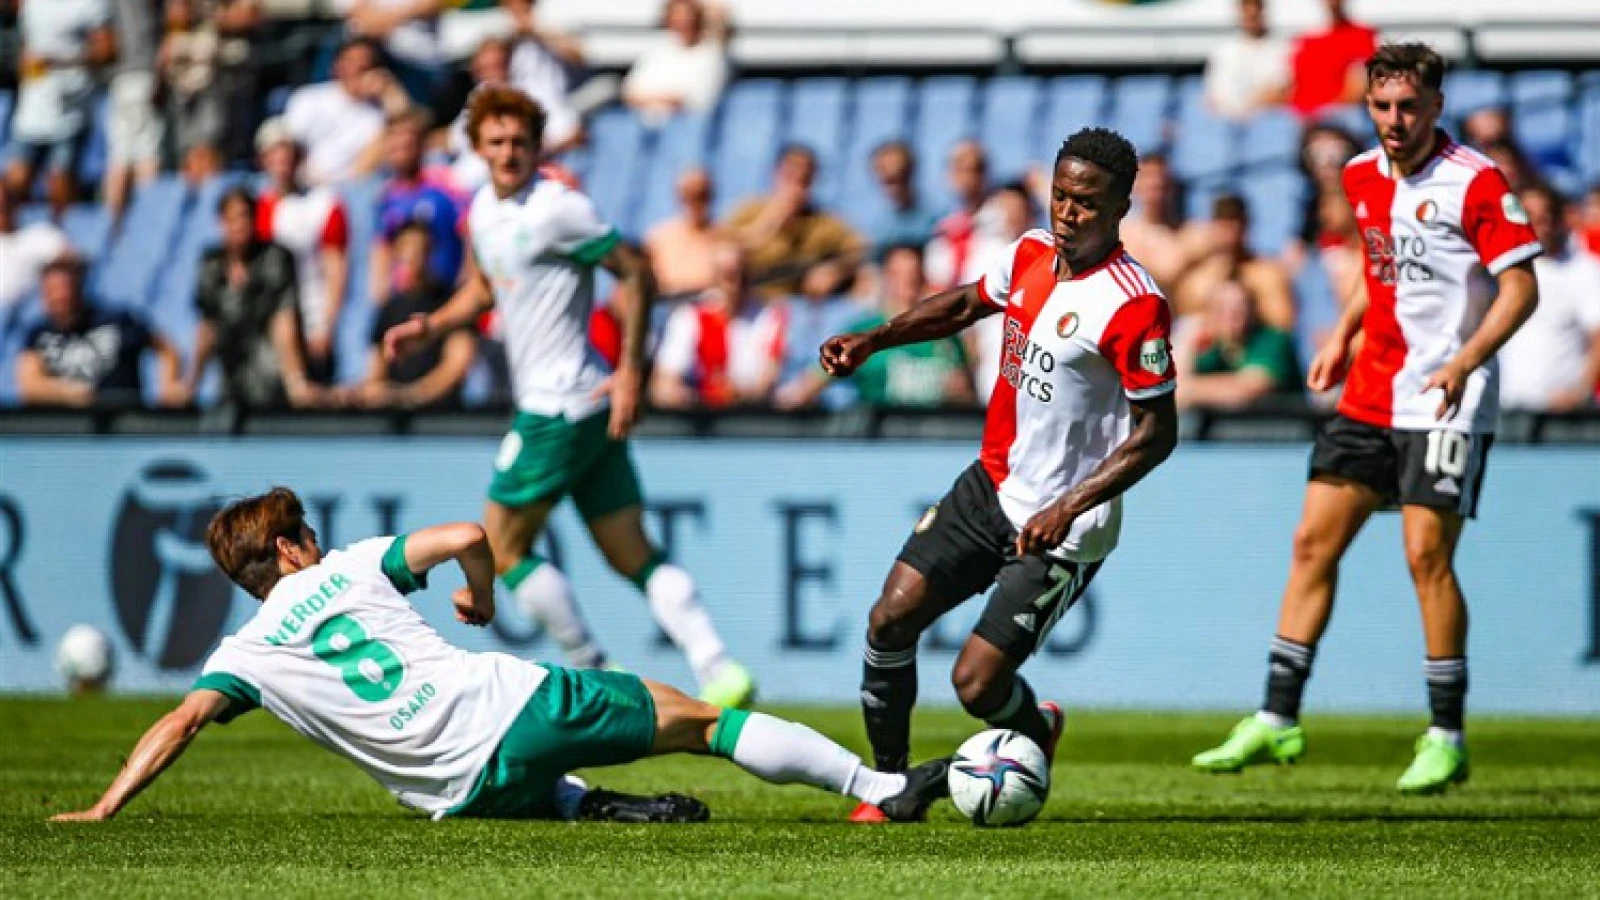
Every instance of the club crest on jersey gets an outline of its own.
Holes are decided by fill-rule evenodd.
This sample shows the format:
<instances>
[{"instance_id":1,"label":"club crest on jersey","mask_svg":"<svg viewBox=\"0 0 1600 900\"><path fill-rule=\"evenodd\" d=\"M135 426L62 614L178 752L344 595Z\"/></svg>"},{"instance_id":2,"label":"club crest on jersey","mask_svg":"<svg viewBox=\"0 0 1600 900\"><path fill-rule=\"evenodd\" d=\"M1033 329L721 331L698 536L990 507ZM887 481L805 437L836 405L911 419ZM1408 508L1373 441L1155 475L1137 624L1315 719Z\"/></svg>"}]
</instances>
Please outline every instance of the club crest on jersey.
<instances>
[{"instance_id":1,"label":"club crest on jersey","mask_svg":"<svg viewBox=\"0 0 1600 900\"><path fill-rule=\"evenodd\" d=\"M926 532L933 524L936 518L938 509L937 504L929 507L919 520L914 528L914 532L918 534Z\"/></svg>"},{"instance_id":2,"label":"club crest on jersey","mask_svg":"<svg viewBox=\"0 0 1600 900\"><path fill-rule=\"evenodd\" d=\"M1057 333L1060 338L1065 339L1070 337L1075 333L1079 326L1079 316L1074 312L1069 311L1059 319L1056 328Z\"/></svg>"},{"instance_id":3,"label":"club crest on jersey","mask_svg":"<svg viewBox=\"0 0 1600 900\"><path fill-rule=\"evenodd\" d=\"M1139 359L1140 367L1152 375L1161 376L1166 374L1170 362L1169 345L1166 338L1157 338L1143 341L1140 347Z\"/></svg>"},{"instance_id":4,"label":"club crest on jersey","mask_svg":"<svg viewBox=\"0 0 1600 900\"><path fill-rule=\"evenodd\" d=\"M1438 218L1439 210L1438 205L1432 200L1424 200L1418 206L1415 213L1417 221L1424 224L1431 223Z\"/></svg>"},{"instance_id":5,"label":"club crest on jersey","mask_svg":"<svg viewBox=\"0 0 1600 900\"><path fill-rule=\"evenodd\" d=\"M1501 197L1502 211L1506 220L1515 224L1524 225L1529 225L1529 218L1526 211L1515 194L1508 192Z\"/></svg>"}]
</instances>

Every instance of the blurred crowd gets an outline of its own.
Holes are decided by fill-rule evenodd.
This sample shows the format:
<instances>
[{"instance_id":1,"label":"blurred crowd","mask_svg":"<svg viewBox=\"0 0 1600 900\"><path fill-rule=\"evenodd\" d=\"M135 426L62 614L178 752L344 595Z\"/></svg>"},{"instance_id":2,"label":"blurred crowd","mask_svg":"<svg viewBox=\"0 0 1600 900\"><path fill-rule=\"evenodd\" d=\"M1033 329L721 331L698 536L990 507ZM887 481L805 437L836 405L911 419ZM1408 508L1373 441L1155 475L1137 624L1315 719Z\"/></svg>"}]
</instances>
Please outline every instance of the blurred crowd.
<instances>
[{"instance_id":1,"label":"blurred crowd","mask_svg":"<svg viewBox=\"0 0 1600 900\"><path fill-rule=\"evenodd\" d=\"M264 20L259 0L0 0L20 36L17 95L0 193L0 312L36 292L45 315L26 334L15 377L24 404L195 403L212 360L222 372L218 399L248 407L433 409L456 406L475 366L505 379L494 317L412 359L386 363L376 349L383 329L444 303L471 266L464 244L465 206L488 172L466 143L461 111L476 85L509 82L546 108L547 176L572 179L562 155L586 145L586 117L601 106L626 104L649 126L681 112L711 112L730 76L728 15L700 0L666 0L652 42L622 78L586 68L581 42L539 18L536 0L340 0L344 26L312 63L318 79L290 90L269 118L254 57ZM884 353L847 382L824 379L814 356L828 334L874 326L934 292L974 279L998 251L1044 219L1048 172L996 184L979 140L960 141L944 159L920 159L906 141L878 145L870 159L883 215L855 228L812 196L819 161L804 144L785 145L774 162L768 190L715 217L717 182L704 167L677 173L677 214L643 236L663 298L652 321L649 401L665 409L982 406L996 378L1003 341L997 317L957 339ZM1236 194L1215 195L1206 217L1185 221L1179 183L1160 152L1143 158L1123 241L1164 288L1175 309L1181 405L1226 410L1305 399L1302 368L1364 271L1366 254L1341 186L1342 165L1370 140L1345 126L1364 91L1363 64L1379 37L1329 0L1327 29L1288 41L1268 33L1262 0L1242 0L1238 34L1219 44L1205 67L1205 103L1215 116L1244 119L1283 106L1303 119L1300 163L1312 193L1298 237L1279 255L1255 254L1248 239L1251 208ZM1502 353L1506 407L1560 412L1593 405L1600 367L1600 185L1583 197L1563 197L1515 142L1507 111L1485 108L1465 120L1460 137L1496 159L1519 194L1548 253L1535 263L1544 298L1537 314ZM251 171L248 185L224 192L215 208L221 240L201 258L193 302L199 318L187 358L138 316L89 297L85 267L57 223L71 201L98 195L117 228L132 196L164 172L199 182L239 168ZM487 37L462 65L444 58L438 18L462 7L502 7L508 27ZM360 379L338 379L338 330L349 296L377 305ZM110 106L104 184L75 183L94 98L104 92ZM363 266L354 265L347 185L376 178L376 231ZM918 166L943 166L954 205L934 205L918 194ZM601 297L591 329L600 352L616 354L620 326ZM1312 295L1298 288L1309 265L1324 273L1332 288ZM38 199L53 215L19 227L17 207Z\"/></svg>"}]
</instances>

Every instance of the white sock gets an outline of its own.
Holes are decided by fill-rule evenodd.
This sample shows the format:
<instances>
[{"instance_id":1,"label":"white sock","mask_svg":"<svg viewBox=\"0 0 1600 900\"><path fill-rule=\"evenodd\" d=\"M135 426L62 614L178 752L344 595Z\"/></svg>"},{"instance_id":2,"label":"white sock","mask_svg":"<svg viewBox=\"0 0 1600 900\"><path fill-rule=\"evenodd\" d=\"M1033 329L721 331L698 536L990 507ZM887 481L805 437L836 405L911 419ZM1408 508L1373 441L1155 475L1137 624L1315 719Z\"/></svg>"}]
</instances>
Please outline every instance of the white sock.
<instances>
[{"instance_id":1,"label":"white sock","mask_svg":"<svg viewBox=\"0 0 1600 900\"><path fill-rule=\"evenodd\" d=\"M1260 710L1255 715L1257 720L1274 728L1280 729L1290 727L1296 725L1296 720L1282 715L1264 710Z\"/></svg>"},{"instance_id":2,"label":"white sock","mask_svg":"<svg viewBox=\"0 0 1600 900\"><path fill-rule=\"evenodd\" d=\"M1428 735L1431 737L1441 738L1448 741L1458 747L1464 746L1464 734L1462 731L1429 726Z\"/></svg>"},{"instance_id":3,"label":"white sock","mask_svg":"<svg viewBox=\"0 0 1600 900\"><path fill-rule=\"evenodd\" d=\"M904 789L905 775L878 772L864 766L859 757L809 727L761 713L748 713L730 757L733 762L757 777L774 784L800 783L854 797L865 802L876 804Z\"/></svg>"},{"instance_id":4,"label":"white sock","mask_svg":"<svg viewBox=\"0 0 1600 900\"><path fill-rule=\"evenodd\" d=\"M685 654L698 683L703 686L717 675L726 661L725 647L708 614L699 601L694 580L685 570L669 563L661 563L651 574L645 586L645 593L652 616L675 644Z\"/></svg>"},{"instance_id":5,"label":"white sock","mask_svg":"<svg viewBox=\"0 0 1600 900\"><path fill-rule=\"evenodd\" d=\"M548 561L543 561L514 588L514 595L523 613L540 622L544 629L563 651L571 665L580 668L598 668L606 663L606 655L587 627L577 607L570 582L562 572Z\"/></svg>"}]
</instances>

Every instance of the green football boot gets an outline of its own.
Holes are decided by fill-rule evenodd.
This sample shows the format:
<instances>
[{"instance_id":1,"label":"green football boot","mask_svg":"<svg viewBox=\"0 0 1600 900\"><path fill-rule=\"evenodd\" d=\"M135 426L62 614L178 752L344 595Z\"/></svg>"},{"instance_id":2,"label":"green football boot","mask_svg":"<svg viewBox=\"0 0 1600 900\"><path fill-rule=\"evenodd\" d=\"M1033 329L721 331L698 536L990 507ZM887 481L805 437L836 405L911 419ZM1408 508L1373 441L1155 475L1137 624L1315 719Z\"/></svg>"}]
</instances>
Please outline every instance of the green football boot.
<instances>
[{"instance_id":1,"label":"green football boot","mask_svg":"<svg viewBox=\"0 0 1600 900\"><path fill-rule=\"evenodd\" d=\"M1267 724L1252 714L1239 722L1222 745L1196 755L1191 764L1198 770L1211 773L1235 773L1250 765L1272 762L1280 764L1294 763L1305 751L1304 731L1297 725L1279 728Z\"/></svg>"},{"instance_id":2,"label":"green football boot","mask_svg":"<svg viewBox=\"0 0 1600 900\"><path fill-rule=\"evenodd\" d=\"M726 708L745 709L750 707L755 699L756 685L752 676L748 669L736 662L728 661L710 681L703 685L699 699L711 705Z\"/></svg>"},{"instance_id":3,"label":"green football boot","mask_svg":"<svg viewBox=\"0 0 1600 900\"><path fill-rule=\"evenodd\" d=\"M1416 741L1416 756L1411 764L1398 780L1397 787L1400 792L1413 795L1423 795L1444 792L1450 785L1467 782L1469 775L1469 765L1465 748L1441 736L1425 734Z\"/></svg>"}]
</instances>

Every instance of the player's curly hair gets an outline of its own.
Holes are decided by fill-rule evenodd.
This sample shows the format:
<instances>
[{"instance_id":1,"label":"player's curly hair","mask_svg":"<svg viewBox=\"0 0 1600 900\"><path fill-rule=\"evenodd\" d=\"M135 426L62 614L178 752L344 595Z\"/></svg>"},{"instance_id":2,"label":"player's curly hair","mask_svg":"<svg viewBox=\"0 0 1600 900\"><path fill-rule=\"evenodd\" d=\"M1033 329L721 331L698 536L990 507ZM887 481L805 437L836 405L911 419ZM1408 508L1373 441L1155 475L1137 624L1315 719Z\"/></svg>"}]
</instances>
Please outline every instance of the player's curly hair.
<instances>
[{"instance_id":1,"label":"player's curly hair","mask_svg":"<svg viewBox=\"0 0 1600 900\"><path fill-rule=\"evenodd\" d=\"M1446 64L1442 57L1430 47L1422 43L1386 43L1379 47L1366 64L1366 72L1369 85L1395 78L1410 79L1418 88L1426 88L1437 94L1442 90Z\"/></svg>"},{"instance_id":2,"label":"player's curly hair","mask_svg":"<svg viewBox=\"0 0 1600 900\"><path fill-rule=\"evenodd\" d=\"M1107 128L1093 127L1083 129L1073 134L1061 145L1056 158L1056 166L1064 159L1072 158L1093 164L1107 171L1112 176L1112 188L1119 197L1126 198L1130 195L1138 169L1138 158L1134 147L1125 137Z\"/></svg>"},{"instance_id":3,"label":"player's curly hair","mask_svg":"<svg viewBox=\"0 0 1600 900\"><path fill-rule=\"evenodd\" d=\"M500 85L481 85L470 94L467 104L467 118L466 129L470 144L476 146L482 125L486 119L505 116L523 120L527 124L536 147L539 143L546 123L546 114L541 105L527 94L517 88Z\"/></svg>"}]
</instances>

